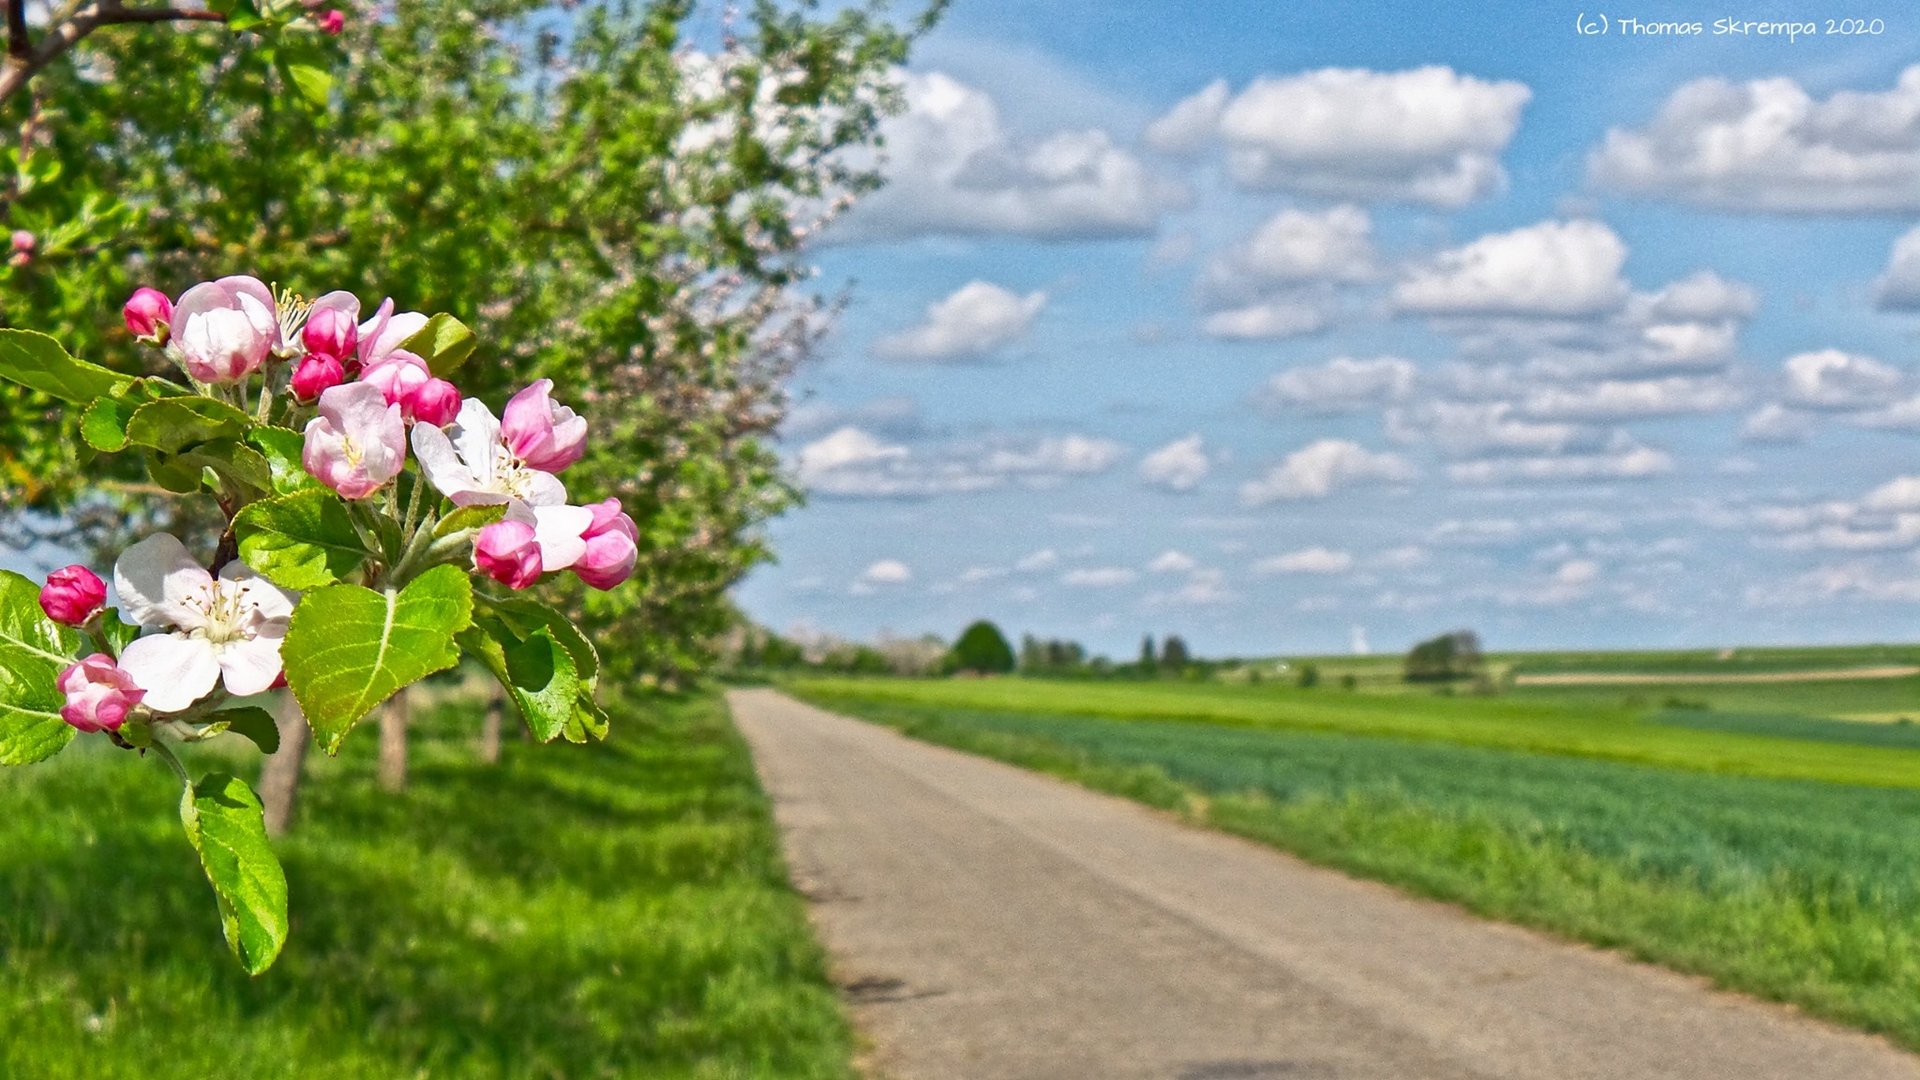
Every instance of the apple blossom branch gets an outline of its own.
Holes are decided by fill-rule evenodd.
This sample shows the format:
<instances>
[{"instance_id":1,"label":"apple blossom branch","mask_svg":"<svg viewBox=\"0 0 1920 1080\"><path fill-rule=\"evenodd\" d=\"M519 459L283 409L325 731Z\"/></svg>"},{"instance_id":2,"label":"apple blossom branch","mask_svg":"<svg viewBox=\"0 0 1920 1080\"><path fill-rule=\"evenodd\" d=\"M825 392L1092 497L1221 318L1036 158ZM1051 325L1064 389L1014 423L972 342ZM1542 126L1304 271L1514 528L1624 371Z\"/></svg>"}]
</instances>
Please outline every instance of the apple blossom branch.
<instances>
[{"instance_id":1,"label":"apple blossom branch","mask_svg":"<svg viewBox=\"0 0 1920 1080\"><path fill-rule=\"evenodd\" d=\"M117 0L95 0L91 3L70 3L52 17L49 28L37 44L31 40L24 0L6 0L8 43L5 64L0 71L0 104L25 89L32 77L97 29L114 25L189 22L226 23L227 15L204 9L165 7L126 7Z\"/></svg>"}]
</instances>

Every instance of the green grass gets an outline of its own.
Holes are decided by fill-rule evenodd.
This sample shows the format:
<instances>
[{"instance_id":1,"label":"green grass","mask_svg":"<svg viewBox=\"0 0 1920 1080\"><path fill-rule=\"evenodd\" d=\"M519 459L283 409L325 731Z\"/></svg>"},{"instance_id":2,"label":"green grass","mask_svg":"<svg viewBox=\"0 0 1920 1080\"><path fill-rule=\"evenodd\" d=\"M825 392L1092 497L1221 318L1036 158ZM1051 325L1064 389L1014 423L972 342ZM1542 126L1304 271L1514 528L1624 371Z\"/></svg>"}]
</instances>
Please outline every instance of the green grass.
<instances>
[{"instance_id":1,"label":"green grass","mask_svg":"<svg viewBox=\"0 0 1920 1080\"><path fill-rule=\"evenodd\" d=\"M851 1077L851 1039L797 897L786 883L768 813L744 748L714 697L618 702L614 739L601 747L508 745L500 767L478 765L470 745L475 719L448 708L415 729L413 786L401 797L382 796L372 782L372 731L362 731L339 761L312 762L299 831L280 847L290 881L293 935L277 967L250 981L225 952L209 890L177 825L175 789L161 764L102 746L72 749L50 764L0 773L0 1077L35 1078L327 1078Z\"/></svg>"},{"instance_id":2,"label":"green grass","mask_svg":"<svg viewBox=\"0 0 1920 1080\"><path fill-rule=\"evenodd\" d=\"M1252 727L1393 737L1783 779L1804 779L1887 787L1920 788L1920 750L1883 748L1738 731L1703 730L1662 723L1648 717L1648 708L1623 705L1617 686L1610 695L1589 700L1525 694L1486 698L1358 693L1326 688L1306 690L1270 685L1060 682L1024 679L924 680L817 679L795 684L811 695L968 709L1080 714L1125 720L1174 719Z\"/></svg>"},{"instance_id":3,"label":"green grass","mask_svg":"<svg viewBox=\"0 0 1920 1080\"><path fill-rule=\"evenodd\" d=\"M798 688L816 702L888 724L910 735L1009 761L1189 815L1199 821L1501 919L1533 925L1687 971L1920 1046L1920 791L1725 775L1445 743L1255 726L940 705L879 689L811 683Z\"/></svg>"}]
</instances>

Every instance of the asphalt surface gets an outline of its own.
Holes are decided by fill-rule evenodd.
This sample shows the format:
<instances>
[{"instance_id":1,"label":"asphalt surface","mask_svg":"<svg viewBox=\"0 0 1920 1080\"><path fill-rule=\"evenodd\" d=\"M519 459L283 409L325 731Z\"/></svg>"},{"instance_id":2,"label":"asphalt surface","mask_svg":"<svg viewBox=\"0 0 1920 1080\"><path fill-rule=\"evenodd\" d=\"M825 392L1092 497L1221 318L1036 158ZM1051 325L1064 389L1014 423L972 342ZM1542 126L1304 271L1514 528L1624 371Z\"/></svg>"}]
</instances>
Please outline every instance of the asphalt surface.
<instances>
[{"instance_id":1,"label":"asphalt surface","mask_svg":"<svg viewBox=\"0 0 1920 1080\"><path fill-rule=\"evenodd\" d=\"M1272 1080L1513 1078L1743 1080L1920 1078L1920 1061L1878 1039L1807 1019L1792 1010L1712 990L1704 982L1416 899L1227 836L1187 827L1153 811L1012 767L907 739L877 726L833 715L763 689L728 695L774 804L795 883L807 897L859 1026L872 1044L870 1072L898 1080L1128 1080Z\"/></svg>"}]
</instances>

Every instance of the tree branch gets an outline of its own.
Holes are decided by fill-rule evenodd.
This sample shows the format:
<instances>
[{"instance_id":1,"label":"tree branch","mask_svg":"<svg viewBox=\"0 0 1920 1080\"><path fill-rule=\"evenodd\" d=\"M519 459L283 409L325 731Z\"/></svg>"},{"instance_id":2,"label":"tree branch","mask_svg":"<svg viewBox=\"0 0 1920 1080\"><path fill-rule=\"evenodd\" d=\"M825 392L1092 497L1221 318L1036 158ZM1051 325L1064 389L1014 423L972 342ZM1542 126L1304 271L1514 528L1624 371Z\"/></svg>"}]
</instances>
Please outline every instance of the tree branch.
<instances>
[{"instance_id":1,"label":"tree branch","mask_svg":"<svg viewBox=\"0 0 1920 1080\"><path fill-rule=\"evenodd\" d=\"M31 78L94 31L105 26L129 24L150 24L181 21L192 22L226 23L226 15L203 9L165 7L155 8L126 8L117 0L98 0L76 10L68 17L57 21L36 47L27 42L24 0L8 0L9 43L8 57L0 74L0 104L25 88Z\"/></svg>"}]
</instances>

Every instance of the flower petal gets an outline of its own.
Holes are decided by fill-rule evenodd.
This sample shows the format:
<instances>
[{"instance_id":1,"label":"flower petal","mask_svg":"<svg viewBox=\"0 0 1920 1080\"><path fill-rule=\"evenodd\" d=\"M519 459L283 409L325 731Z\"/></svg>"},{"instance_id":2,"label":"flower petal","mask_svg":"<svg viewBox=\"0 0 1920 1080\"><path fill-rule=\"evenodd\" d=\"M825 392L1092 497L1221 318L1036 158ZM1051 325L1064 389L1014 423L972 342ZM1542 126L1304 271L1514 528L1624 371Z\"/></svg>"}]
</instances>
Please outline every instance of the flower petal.
<instances>
[{"instance_id":1,"label":"flower petal","mask_svg":"<svg viewBox=\"0 0 1920 1080\"><path fill-rule=\"evenodd\" d=\"M462 497L479 490L479 481L461 459L453 444L441 429L425 424L415 424L412 435L414 454L429 482L437 491L461 505L471 505Z\"/></svg>"},{"instance_id":2,"label":"flower petal","mask_svg":"<svg viewBox=\"0 0 1920 1080\"><path fill-rule=\"evenodd\" d=\"M142 702L159 713L176 712L188 707L211 691L220 677L221 667L213 646L204 639L178 634L159 634L140 638L129 644L120 655L120 666L146 694Z\"/></svg>"},{"instance_id":3,"label":"flower petal","mask_svg":"<svg viewBox=\"0 0 1920 1080\"><path fill-rule=\"evenodd\" d=\"M265 620L286 619L291 615L298 596L276 586L241 561L233 560L222 569L220 576L224 581L237 583L241 591L243 608L255 611Z\"/></svg>"},{"instance_id":4,"label":"flower petal","mask_svg":"<svg viewBox=\"0 0 1920 1080\"><path fill-rule=\"evenodd\" d=\"M264 692L272 687L282 672L281 648L284 631L283 626L278 633L264 633L252 639L238 639L225 643L217 648L218 663L227 691L237 696L248 696Z\"/></svg>"},{"instance_id":5,"label":"flower petal","mask_svg":"<svg viewBox=\"0 0 1920 1080\"><path fill-rule=\"evenodd\" d=\"M205 603L211 591L213 577L201 567L178 539L164 532L150 536L122 552L114 568L115 589L123 618L144 627L176 627L188 630L204 625Z\"/></svg>"},{"instance_id":6,"label":"flower petal","mask_svg":"<svg viewBox=\"0 0 1920 1080\"><path fill-rule=\"evenodd\" d=\"M535 538L540 547L542 572L552 572L572 567L586 552L587 546L583 536L592 523L593 513L590 508L573 506L536 506L532 509L535 520Z\"/></svg>"}]
</instances>

